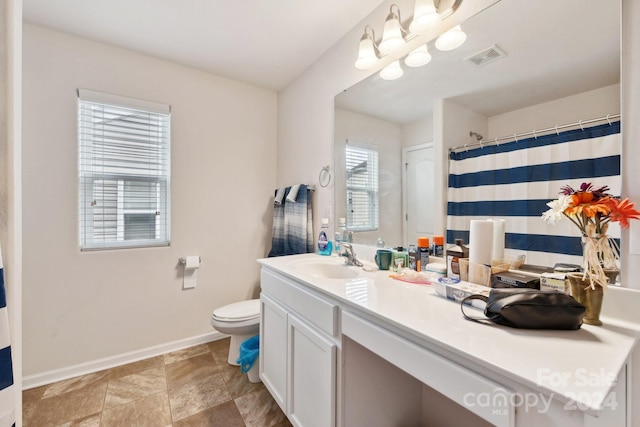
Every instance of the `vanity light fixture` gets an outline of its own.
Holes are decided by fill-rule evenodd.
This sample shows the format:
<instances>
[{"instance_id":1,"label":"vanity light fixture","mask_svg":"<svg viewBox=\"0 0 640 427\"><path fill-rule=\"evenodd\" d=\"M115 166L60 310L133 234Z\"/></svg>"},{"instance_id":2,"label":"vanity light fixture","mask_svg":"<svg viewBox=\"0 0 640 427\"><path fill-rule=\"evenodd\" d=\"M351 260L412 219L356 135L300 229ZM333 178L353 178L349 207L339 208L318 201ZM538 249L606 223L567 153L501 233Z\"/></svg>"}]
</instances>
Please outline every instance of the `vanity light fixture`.
<instances>
[{"instance_id":1,"label":"vanity light fixture","mask_svg":"<svg viewBox=\"0 0 640 427\"><path fill-rule=\"evenodd\" d=\"M387 80L395 80L401 77L405 73L402 69L398 60L392 62L381 70L379 74L380 78Z\"/></svg>"},{"instance_id":2,"label":"vanity light fixture","mask_svg":"<svg viewBox=\"0 0 640 427\"><path fill-rule=\"evenodd\" d=\"M467 36L462 30L460 25L457 25L452 28L439 36L435 41L435 45L437 49L443 51L447 51L455 49L462 45L465 41Z\"/></svg>"},{"instance_id":3,"label":"vanity light fixture","mask_svg":"<svg viewBox=\"0 0 640 427\"><path fill-rule=\"evenodd\" d=\"M426 44L420 46L409 53L406 57L404 61L407 66L412 67L418 67L423 66L429 63L432 58L428 51Z\"/></svg>"},{"instance_id":4,"label":"vanity light fixture","mask_svg":"<svg viewBox=\"0 0 640 427\"><path fill-rule=\"evenodd\" d=\"M453 0L453 2L445 2L441 0L415 0L414 15L408 31L402 25L399 7L395 4L391 5L384 25L382 38L377 45L373 28L367 25L360 39L358 55L354 65L358 70L368 70L374 67L382 57L391 53L404 46L406 42L421 34L428 32L441 20L453 14L460 6L463 0ZM435 45L440 50L451 50L461 45L466 39L466 35L458 25L437 38ZM406 57L405 62L407 66L416 67L426 65L432 59L425 45L417 48ZM382 79L390 76L394 79L399 78L403 73L398 61L395 61L380 72Z\"/></svg>"}]
</instances>

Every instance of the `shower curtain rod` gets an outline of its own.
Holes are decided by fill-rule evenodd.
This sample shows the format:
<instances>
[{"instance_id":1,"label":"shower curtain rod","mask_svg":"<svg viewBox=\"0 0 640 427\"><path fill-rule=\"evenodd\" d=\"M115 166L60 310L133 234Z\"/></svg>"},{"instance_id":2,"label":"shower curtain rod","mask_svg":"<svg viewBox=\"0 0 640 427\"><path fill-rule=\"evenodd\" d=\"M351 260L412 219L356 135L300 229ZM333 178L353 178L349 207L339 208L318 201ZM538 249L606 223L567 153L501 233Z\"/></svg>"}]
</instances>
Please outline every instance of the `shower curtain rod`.
<instances>
[{"instance_id":1,"label":"shower curtain rod","mask_svg":"<svg viewBox=\"0 0 640 427\"><path fill-rule=\"evenodd\" d=\"M606 120L611 126L611 120L617 119L621 118L619 113L617 114L612 114L598 118L561 125L557 125L553 127L530 131L531 132L518 133L489 140L485 142L483 141L475 142L451 148L449 148L449 152L457 152L471 148L474 148L478 146L485 147L483 146L499 145L499 143L503 141L514 140L517 142L519 138L524 137L532 136L536 138L540 134L554 131L557 133L563 129L579 126L582 128L586 125Z\"/></svg>"}]
</instances>

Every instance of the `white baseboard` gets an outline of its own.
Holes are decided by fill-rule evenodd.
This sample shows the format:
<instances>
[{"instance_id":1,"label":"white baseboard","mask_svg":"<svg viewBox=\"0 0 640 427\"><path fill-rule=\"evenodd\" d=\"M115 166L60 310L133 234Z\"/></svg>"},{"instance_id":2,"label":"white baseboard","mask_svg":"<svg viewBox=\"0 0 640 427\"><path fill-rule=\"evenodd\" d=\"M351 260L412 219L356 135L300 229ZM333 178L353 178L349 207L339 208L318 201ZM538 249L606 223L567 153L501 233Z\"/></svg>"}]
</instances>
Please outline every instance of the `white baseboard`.
<instances>
[{"instance_id":1,"label":"white baseboard","mask_svg":"<svg viewBox=\"0 0 640 427\"><path fill-rule=\"evenodd\" d=\"M53 370L23 377L22 382L23 390L29 389L79 376L97 372L130 363L190 347L196 345L209 342L214 341L228 337L228 335L216 331L206 334L142 349L92 361L60 369Z\"/></svg>"}]
</instances>

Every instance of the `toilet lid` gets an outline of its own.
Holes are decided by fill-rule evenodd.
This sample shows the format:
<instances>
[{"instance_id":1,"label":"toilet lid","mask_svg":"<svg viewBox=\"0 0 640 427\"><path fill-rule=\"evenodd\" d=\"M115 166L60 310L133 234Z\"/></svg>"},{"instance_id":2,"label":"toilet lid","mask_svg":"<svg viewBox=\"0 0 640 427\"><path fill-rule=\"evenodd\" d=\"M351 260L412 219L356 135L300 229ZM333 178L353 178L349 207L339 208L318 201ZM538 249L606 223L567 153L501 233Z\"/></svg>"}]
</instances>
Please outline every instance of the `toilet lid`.
<instances>
[{"instance_id":1,"label":"toilet lid","mask_svg":"<svg viewBox=\"0 0 640 427\"><path fill-rule=\"evenodd\" d=\"M242 301L221 307L213 311L213 317L218 319L240 321L257 317L260 313L260 299L254 299L252 300Z\"/></svg>"}]
</instances>

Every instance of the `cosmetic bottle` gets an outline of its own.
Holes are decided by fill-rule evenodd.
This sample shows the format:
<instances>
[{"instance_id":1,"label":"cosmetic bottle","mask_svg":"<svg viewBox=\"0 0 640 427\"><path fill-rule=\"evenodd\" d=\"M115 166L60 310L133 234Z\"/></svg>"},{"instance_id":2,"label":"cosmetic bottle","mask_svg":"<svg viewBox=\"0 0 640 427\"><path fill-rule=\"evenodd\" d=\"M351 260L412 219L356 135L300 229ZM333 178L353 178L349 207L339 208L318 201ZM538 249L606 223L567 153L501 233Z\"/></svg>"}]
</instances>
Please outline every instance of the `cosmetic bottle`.
<instances>
[{"instance_id":1,"label":"cosmetic bottle","mask_svg":"<svg viewBox=\"0 0 640 427\"><path fill-rule=\"evenodd\" d=\"M321 222L321 229L318 238L318 253L321 255L330 256L332 253L332 244L328 237L329 233L329 221L327 218L323 218Z\"/></svg>"},{"instance_id":2,"label":"cosmetic bottle","mask_svg":"<svg viewBox=\"0 0 640 427\"><path fill-rule=\"evenodd\" d=\"M417 239L418 264L417 269L419 271L426 271L426 268L429 263L429 253L430 255L429 238L427 237L421 237Z\"/></svg>"},{"instance_id":3,"label":"cosmetic bottle","mask_svg":"<svg viewBox=\"0 0 640 427\"><path fill-rule=\"evenodd\" d=\"M462 243L462 239L455 239L455 246L447 248L446 256L447 258L447 277L451 278L460 279L460 266L459 262L460 258L469 258L469 248Z\"/></svg>"}]
</instances>

